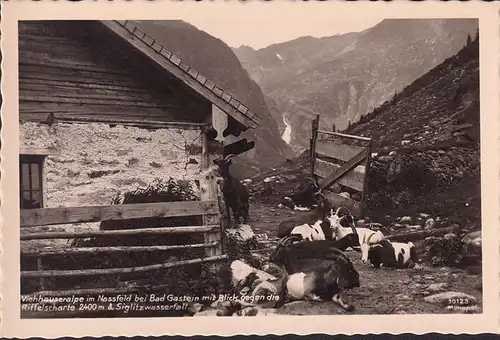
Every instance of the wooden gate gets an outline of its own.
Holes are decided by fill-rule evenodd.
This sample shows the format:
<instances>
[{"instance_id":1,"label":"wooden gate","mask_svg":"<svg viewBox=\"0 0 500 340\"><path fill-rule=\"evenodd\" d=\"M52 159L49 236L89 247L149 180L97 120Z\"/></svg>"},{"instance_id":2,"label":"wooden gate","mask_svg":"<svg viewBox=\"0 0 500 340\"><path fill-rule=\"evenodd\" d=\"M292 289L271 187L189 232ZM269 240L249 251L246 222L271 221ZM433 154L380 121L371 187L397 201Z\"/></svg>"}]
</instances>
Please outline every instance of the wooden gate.
<instances>
[{"instance_id":1,"label":"wooden gate","mask_svg":"<svg viewBox=\"0 0 500 340\"><path fill-rule=\"evenodd\" d=\"M203 216L203 225L195 226L168 226L156 228L146 228L115 230L96 230L76 232L58 232L38 231L21 234L20 240L79 239L93 237L157 235L188 234L204 234L204 242L197 244L168 245L158 246L63 247L26 249L21 248L21 254L25 256L37 257L37 270L21 270L21 279L38 279L41 291L34 294L49 296L70 296L76 294L108 294L131 292L137 291L141 287L121 288L100 288L46 291L43 279L58 277L62 277L114 275L153 271L199 263L219 261L228 257L223 255L222 240L223 231L220 221L220 209L218 200L209 201L187 201L156 203L124 204L107 206L99 206L37 209L21 210L20 225L22 229L62 224L72 224L89 222L110 221L155 217ZM155 263L150 265L124 268L102 268L71 270L44 270L43 259L52 255L95 254L98 258L99 254L145 252L154 252L195 248L205 248L205 257L165 263ZM208 220L211 224L207 225Z\"/></svg>"},{"instance_id":2,"label":"wooden gate","mask_svg":"<svg viewBox=\"0 0 500 340\"><path fill-rule=\"evenodd\" d=\"M322 130L319 129L319 114L312 122L312 135L310 141L310 153L311 175L315 178L319 180L319 186L334 206L344 206L350 209L353 215L358 218L362 217L363 212L369 167L371 155L371 139L369 138ZM331 188L333 184L338 184L343 192L348 192L351 197L345 197L329 189Z\"/></svg>"}]
</instances>

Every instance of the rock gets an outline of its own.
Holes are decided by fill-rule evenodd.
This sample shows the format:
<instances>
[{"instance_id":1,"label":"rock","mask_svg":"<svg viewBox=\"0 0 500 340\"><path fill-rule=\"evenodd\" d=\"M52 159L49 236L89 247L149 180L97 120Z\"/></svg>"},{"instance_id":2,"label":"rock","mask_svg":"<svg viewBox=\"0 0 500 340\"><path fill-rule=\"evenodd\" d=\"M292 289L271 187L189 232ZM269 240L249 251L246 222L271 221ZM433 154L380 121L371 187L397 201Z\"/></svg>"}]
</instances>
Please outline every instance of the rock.
<instances>
[{"instance_id":1,"label":"rock","mask_svg":"<svg viewBox=\"0 0 500 340\"><path fill-rule=\"evenodd\" d=\"M199 303L194 303L189 305L188 306L187 311L190 315L194 315L202 311L203 307L203 305Z\"/></svg>"},{"instance_id":2,"label":"rock","mask_svg":"<svg viewBox=\"0 0 500 340\"><path fill-rule=\"evenodd\" d=\"M347 192L342 192L338 195L345 197L345 198L349 198L351 197L349 193Z\"/></svg>"},{"instance_id":3,"label":"rock","mask_svg":"<svg viewBox=\"0 0 500 340\"><path fill-rule=\"evenodd\" d=\"M339 184L335 183L329 188L329 192L330 190L331 192L339 194L342 190L342 189Z\"/></svg>"},{"instance_id":4,"label":"rock","mask_svg":"<svg viewBox=\"0 0 500 340\"><path fill-rule=\"evenodd\" d=\"M257 234L255 235L257 240L260 241L265 241L269 239L268 234L266 233L260 233L262 234Z\"/></svg>"},{"instance_id":5,"label":"rock","mask_svg":"<svg viewBox=\"0 0 500 340\"><path fill-rule=\"evenodd\" d=\"M255 237L255 235L250 225L243 224L238 226L238 228L230 229L226 229L226 232L228 236L233 238L240 242L244 242Z\"/></svg>"},{"instance_id":6,"label":"rock","mask_svg":"<svg viewBox=\"0 0 500 340\"><path fill-rule=\"evenodd\" d=\"M426 289L428 291L432 293L441 292L445 290L449 285L446 283L432 283L434 284L430 284Z\"/></svg>"},{"instance_id":7,"label":"rock","mask_svg":"<svg viewBox=\"0 0 500 340\"><path fill-rule=\"evenodd\" d=\"M407 296L409 295L402 294L398 294L394 297L398 300L411 300L411 297Z\"/></svg>"},{"instance_id":8,"label":"rock","mask_svg":"<svg viewBox=\"0 0 500 340\"><path fill-rule=\"evenodd\" d=\"M436 224L434 219L432 218L430 218L425 221L425 228L428 229L432 229L435 225Z\"/></svg>"},{"instance_id":9,"label":"rock","mask_svg":"<svg viewBox=\"0 0 500 340\"><path fill-rule=\"evenodd\" d=\"M387 163L391 161L393 159L389 156L379 156L378 158L377 156L377 161L383 163Z\"/></svg>"},{"instance_id":10,"label":"rock","mask_svg":"<svg viewBox=\"0 0 500 340\"><path fill-rule=\"evenodd\" d=\"M208 310L207 310L195 313L193 316L220 316L220 311L217 309L210 309Z\"/></svg>"},{"instance_id":11,"label":"rock","mask_svg":"<svg viewBox=\"0 0 500 340\"><path fill-rule=\"evenodd\" d=\"M277 177L275 176L270 176L272 177L268 177L263 180L264 183L268 183L272 181Z\"/></svg>"},{"instance_id":12,"label":"rock","mask_svg":"<svg viewBox=\"0 0 500 340\"><path fill-rule=\"evenodd\" d=\"M264 281L268 280L273 281L277 279L276 277L265 272L252 267L240 260L236 260L231 263L231 267L232 281L233 287L237 287L243 283L247 279L250 274L254 273L259 280Z\"/></svg>"},{"instance_id":13,"label":"rock","mask_svg":"<svg viewBox=\"0 0 500 340\"><path fill-rule=\"evenodd\" d=\"M274 308L278 301L279 300L274 297L278 297L281 292L278 290L282 287L277 287L272 283L268 281L264 281L259 283L252 292L251 296L254 298L253 302L267 308Z\"/></svg>"},{"instance_id":14,"label":"rock","mask_svg":"<svg viewBox=\"0 0 500 340\"><path fill-rule=\"evenodd\" d=\"M277 309L267 308L261 308L256 306L254 307L247 307L238 311L233 314L233 316L264 316L277 315L278 310Z\"/></svg>"},{"instance_id":15,"label":"rock","mask_svg":"<svg viewBox=\"0 0 500 340\"><path fill-rule=\"evenodd\" d=\"M444 240L452 240L458 237L457 236L457 235L453 233L447 233L449 234L445 234L443 237Z\"/></svg>"},{"instance_id":16,"label":"rock","mask_svg":"<svg viewBox=\"0 0 500 340\"><path fill-rule=\"evenodd\" d=\"M460 292L449 291L428 296L424 298L424 301L431 303L446 305L460 305L464 306L469 305L476 304L477 302L476 298L470 295Z\"/></svg>"},{"instance_id":17,"label":"rock","mask_svg":"<svg viewBox=\"0 0 500 340\"><path fill-rule=\"evenodd\" d=\"M472 253L481 254L482 252L482 242L481 231L479 230L480 231L476 231L466 234L462 239L463 244L464 242L464 251L468 253Z\"/></svg>"},{"instance_id":18,"label":"rock","mask_svg":"<svg viewBox=\"0 0 500 340\"><path fill-rule=\"evenodd\" d=\"M401 218L400 222L403 224L408 224L412 222L412 218L409 216L405 216Z\"/></svg>"}]
</instances>

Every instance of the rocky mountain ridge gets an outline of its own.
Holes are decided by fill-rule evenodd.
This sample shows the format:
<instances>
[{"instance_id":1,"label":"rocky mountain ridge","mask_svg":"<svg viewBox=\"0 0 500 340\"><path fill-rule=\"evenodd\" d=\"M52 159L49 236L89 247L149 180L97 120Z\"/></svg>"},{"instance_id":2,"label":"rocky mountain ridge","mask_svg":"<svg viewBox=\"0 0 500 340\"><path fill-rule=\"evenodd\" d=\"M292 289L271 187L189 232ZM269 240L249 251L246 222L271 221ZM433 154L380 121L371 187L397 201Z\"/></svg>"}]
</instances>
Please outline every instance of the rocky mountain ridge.
<instances>
[{"instance_id":1,"label":"rocky mountain ridge","mask_svg":"<svg viewBox=\"0 0 500 340\"><path fill-rule=\"evenodd\" d=\"M256 51L244 46L233 49L243 65L251 76L260 86L265 94L277 102L277 107L292 127L291 145L299 152L307 148L310 131L309 121L317 114L321 114L321 125L331 128L334 123L338 129L344 129L351 122L356 122L364 115L385 102L412 82L448 57L453 55L465 45L468 34L473 36L478 26L477 19L385 19L375 26L360 32L350 33L324 38L305 37L267 47ZM278 121L279 128L284 131L284 124Z\"/></svg>"}]
</instances>

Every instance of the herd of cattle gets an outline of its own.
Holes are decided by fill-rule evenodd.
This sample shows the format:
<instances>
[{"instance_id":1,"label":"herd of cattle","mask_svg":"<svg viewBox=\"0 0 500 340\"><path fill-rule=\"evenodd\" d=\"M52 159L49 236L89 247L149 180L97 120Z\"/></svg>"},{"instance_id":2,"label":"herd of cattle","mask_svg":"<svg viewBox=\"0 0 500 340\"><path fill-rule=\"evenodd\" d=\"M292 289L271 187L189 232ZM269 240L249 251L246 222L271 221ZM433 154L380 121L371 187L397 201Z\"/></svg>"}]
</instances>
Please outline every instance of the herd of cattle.
<instances>
[{"instance_id":1,"label":"herd of cattle","mask_svg":"<svg viewBox=\"0 0 500 340\"><path fill-rule=\"evenodd\" d=\"M384 267L413 268L418 261L415 246L411 243L389 242L381 231L374 231L369 228L357 227L353 216L347 208L339 206L335 209L320 189L315 181L311 179L311 184L304 190L284 199L281 205L297 210L309 210L281 222L278 227L278 237L281 239L268 260L286 270L287 276L283 291L290 298L296 300L328 300L336 302L346 310L353 311L353 306L342 301L339 294L342 290L355 288L360 286L359 274L351 261L344 253L348 248L360 252L363 265L370 263L376 268ZM243 184L230 175L229 170L232 154L214 162L218 166L221 176L223 192L228 211L232 210L236 224L246 223L248 216L248 192Z\"/></svg>"}]
</instances>

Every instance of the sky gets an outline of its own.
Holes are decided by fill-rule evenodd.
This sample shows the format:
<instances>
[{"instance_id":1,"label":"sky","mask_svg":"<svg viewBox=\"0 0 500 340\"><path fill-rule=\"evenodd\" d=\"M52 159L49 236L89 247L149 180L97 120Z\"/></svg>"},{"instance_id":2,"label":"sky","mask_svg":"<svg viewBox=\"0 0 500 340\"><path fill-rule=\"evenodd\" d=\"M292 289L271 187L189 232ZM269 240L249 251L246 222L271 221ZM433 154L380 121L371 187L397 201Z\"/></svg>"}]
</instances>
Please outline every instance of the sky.
<instances>
[{"instance_id":1,"label":"sky","mask_svg":"<svg viewBox=\"0 0 500 340\"><path fill-rule=\"evenodd\" d=\"M377 24L383 18L363 16L351 16L347 19L337 15L330 8L326 10L321 6L287 6L286 12L280 11L277 6L266 7L270 10L262 10L267 6L255 6L246 3L244 6L233 6L230 15L218 11L216 6L212 6L213 11L194 11L184 12L176 17L222 40L231 47L238 47L243 44L258 49L273 44L291 40L305 36L322 37L351 32L361 31Z\"/></svg>"}]
</instances>

